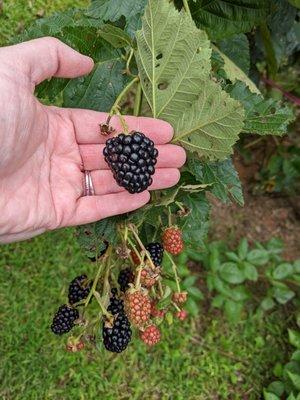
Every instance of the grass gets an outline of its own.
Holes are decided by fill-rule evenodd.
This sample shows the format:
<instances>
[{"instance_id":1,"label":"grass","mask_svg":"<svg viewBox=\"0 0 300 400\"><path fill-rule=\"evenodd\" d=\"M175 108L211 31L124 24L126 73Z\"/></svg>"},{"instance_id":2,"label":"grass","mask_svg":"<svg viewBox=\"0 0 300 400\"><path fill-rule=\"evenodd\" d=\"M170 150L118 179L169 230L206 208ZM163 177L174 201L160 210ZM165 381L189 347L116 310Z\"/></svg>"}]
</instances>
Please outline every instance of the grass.
<instances>
[{"instance_id":1,"label":"grass","mask_svg":"<svg viewBox=\"0 0 300 400\"><path fill-rule=\"evenodd\" d=\"M65 351L66 338L58 338L51 334L49 326L54 310L65 300L67 283L77 274L84 272L92 275L95 266L83 257L73 235L73 231L69 229L48 234L30 241L2 247L0 261L0 360L0 398L4 400L27 400L54 399L73 400L92 399L98 397L105 399L198 399L259 399L263 384L270 380L274 363L285 360L285 344L283 340L285 329L285 315L278 312L260 321L253 317L235 326L227 324L221 316L212 318L212 314L202 311L198 319L164 329L162 343L152 350L148 350L136 338L125 353L120 356L109 355L102 349L100 336L97 337L97 348L89 347L82 353L70 354Z\"/></svg>"},{"instance_id":2,"label":"grass","mask_svg":"<svg viewBox=\"0 0 300 400\"><path fill-rule=\"evenodd\" d=\"M88 400L96 398L107 400L118 399L172 400L237 399L260 399L262 388L271 378L273 365L285 359L286 345L283 339L286 333L284 313L278 312L258 321L253 317L237 325L230 325L219 315L213 315L207 310L200 310L200 318L164 329L162 343L152 350L147 350L138 340L134 340L128 350L120 356L110 355L102 349L100 336L97 337L97 348L89 347L83 353L71 354L65 351L66 338L55 338L48 329L53 313L66 296L66 285L75 275L85 272L92 275L95 267L83 257L74 239L72 230L68 229L48 234L27 242L2 247L0 257L0 399L5 400ZM86 4L85 0L45 0L26 1L5 0L3 11L0 15L0 45L6 45L12 36L29 24L38 15L49 15L53 11Z\"/></svg>"}]
</instances>

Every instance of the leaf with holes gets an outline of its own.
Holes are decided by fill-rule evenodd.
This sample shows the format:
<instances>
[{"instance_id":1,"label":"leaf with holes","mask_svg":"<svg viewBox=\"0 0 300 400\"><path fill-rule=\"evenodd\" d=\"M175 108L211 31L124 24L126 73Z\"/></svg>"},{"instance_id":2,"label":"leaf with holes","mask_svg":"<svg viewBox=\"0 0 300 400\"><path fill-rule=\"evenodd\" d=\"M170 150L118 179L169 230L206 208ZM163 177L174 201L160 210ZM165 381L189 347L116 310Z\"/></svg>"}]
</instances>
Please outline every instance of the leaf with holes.
<instances>
[{"instance_id":1,"label":"leaf with holes","mask_svg":"<svg viewBox=\"0 0 300 400\"><path fill-rule=\"evenodd\" d=\"M136 33L138 48L136 54L143 90L152 110L153 116L162 118L174 124L178 117L178 112L182 113L184 109L189 108L192 102L198 98L204 80L208 77L210 70L210 56L211 52L208 39L205 32L198 30L187 14L183 12L179 13L167 0L149 0L143 20L142 29Z\"/></svg>"}]
</instances>

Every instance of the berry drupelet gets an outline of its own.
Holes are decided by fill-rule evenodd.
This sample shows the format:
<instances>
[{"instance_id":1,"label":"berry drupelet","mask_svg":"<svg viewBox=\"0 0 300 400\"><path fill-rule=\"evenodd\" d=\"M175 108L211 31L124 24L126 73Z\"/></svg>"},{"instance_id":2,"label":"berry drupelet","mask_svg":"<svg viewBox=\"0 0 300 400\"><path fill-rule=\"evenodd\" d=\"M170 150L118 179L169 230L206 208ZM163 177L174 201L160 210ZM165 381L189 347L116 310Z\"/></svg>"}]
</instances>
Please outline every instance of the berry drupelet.
<instances>
[{"instance_id":1,"label":"berry drupelet","mask_svg":"<svg viewBox=\"0 0 300 400\"><path fill-rule=\"evenodd\" d=\"M156 172L154 167L157 161L158 151L154 146L154 142L147 137L143 133L137 132L132 132L129 136L122 133L117 136L107 140L103 153L106 161L113 173L113 175L119 186L123 187L130 193L140 193L147 189L152 183L152 175Z\"/></svg>"},{"instance_id":2,"label":"berry drupelet","mask_svg":"<svg viewBox=\"0 0 300 400\"><path fill-rule=\"evenodd\" d=\"M57 335L61 335L68 332L72 329L74 325L74 321L79 318L79 314L78 310L68 306L69 305L63 305L61 306L60 306L53 319L53 321L51 327L52 332Z\"/></svg>"},{"instance_id":3,"label":"berry drupelet","mask_svg":"<svg viewBox=\"0 0 300 400\"><path fill-rule=\"evenodd\" d=\"M72 280L69 287L68 295L69 303L72 305L85 299L88 295L91 289L92 283L88 281L88 277L84 274L79 276Z\"/></svg>"},{"instance_id":4,"label":"berry drupelet","mask_svg":"<svg viewBox=\"0 0 300 400\"><path fill-rule=\"evenodd\" d=\"M163 257L164 250L163 246L160 243L156 242L152 242L154 243L149 243L146 247L146 249L149 253L152 260L155 266L157 267L161 266L162 261Z\"/></svg>"}]
</instances>

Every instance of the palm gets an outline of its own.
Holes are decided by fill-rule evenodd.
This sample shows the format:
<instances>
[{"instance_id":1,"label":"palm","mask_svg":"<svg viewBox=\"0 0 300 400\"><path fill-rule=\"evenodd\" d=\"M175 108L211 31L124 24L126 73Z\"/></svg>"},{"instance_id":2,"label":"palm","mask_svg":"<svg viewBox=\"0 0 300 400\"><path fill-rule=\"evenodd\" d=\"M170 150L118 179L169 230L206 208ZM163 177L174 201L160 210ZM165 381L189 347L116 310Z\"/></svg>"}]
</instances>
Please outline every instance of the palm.
<instances>
[{"instance_id":1,"label":"palm","mask_svg":"<svg viewBox=\"0 0 300 400\"><path fill-rule=\"evenodd\" d=\"M91 222L109 216L131 211L147 203L150 194L146 191L140 194L131 195L117 185L103 158L102 153L106 138L99 134L99 123L104 122L107 114L85 110L63 109L41 105L33 94L34 85L50 75L51 61L56 65L51 75L73 77L88 72L91 68L91 61L53 39L35 40L34 53L30 54L30 43L0 50L0 57L4 54L3 60L9 60L10 50L17 49L15 58L22 63L22 67L15 67L16 59L1 65L5 77L0 83L2 96L0 104L4 121L0 129L3 152L0 163L1 168L0 179L2 190L1 200L2 216L0 223L0 233L2 241L18 240L33 236L48 229ZM158 189L171 186L179 180L178 168L184 163L185 157L184 151L176 146L165 144L172 138L172 128L162 121L144 118L126 117L129 129L142 131L154 140L160 153L152 187L149 189ZM96 196L83 197L83 170L91 170L92 178ZM34 60L38 65L31 65L38 52L37 45L47 54L46 59ZM53 57L60 57L59 60L49 60L49 50L45 46L58 46L53 53ZM117 131L121 131L120 122L116 116L111 122ZM27 70L24 60L27 56L29 65Z\"/></svg>"}]
</instances>

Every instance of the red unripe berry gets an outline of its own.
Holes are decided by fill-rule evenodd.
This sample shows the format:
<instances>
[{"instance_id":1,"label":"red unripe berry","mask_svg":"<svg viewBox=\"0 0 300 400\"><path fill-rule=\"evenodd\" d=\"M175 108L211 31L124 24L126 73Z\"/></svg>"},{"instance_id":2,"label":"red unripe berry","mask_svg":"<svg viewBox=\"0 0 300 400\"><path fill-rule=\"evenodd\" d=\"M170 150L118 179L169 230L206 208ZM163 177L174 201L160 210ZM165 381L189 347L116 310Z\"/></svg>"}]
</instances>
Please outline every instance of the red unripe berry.
<instances>
[{"instance_id":1,"label":"red unripe berry","mask_svg":"<svg viewBox=\"0 0 300 400\"><path fill-rule=\"evenodd\" d=\"M147 327L146 326L145 330L140 332L140 337L143 342L149 346L152 346L156 344L160 341L161 335L160 331L157 326L153 325L151 325Z\"/></svg>"},{"instance_id":2,"label":"red unripe berry","mask_svg":"<svg viewBox=\"0 0 300 400\"><path fill-rule=\"evenodd\" d=\"M132 324L136 326L143 326L150 319L151 309L151 302L148 294L141 291L136 290L132 291L130 289L126 292L125 299L125 310L128 317Z\"/></svg>"},{"instance_id":3,"label":"red unripe berry","mask_svg":"<svg viewBox=\"0 0 300 400\"><path fill-rule=\"evenodd\" d=\"M188 315L187 311L183 310L180 310L182 311L178 311L176 314L176 317L181 320L182 320L182 321L186 319Z\"/></svg>"},{"instance_id":4,"label":"red unripe berry","mask_svg":"<svg viewBox=\"0 0 300 400\"><path fill-rule=\"evenodd\" d=\"M187 296L188 296L187 292L178 292L174 293L172 297L173 301L177 304L184 304L187 300Z\"/></svg>"},{"instance_id":5,"label":"red unripe berry","mask_svg":"<svg viewBox=\"0 0 300 400\"><path fill-rule=\"evenodd\" d=\"M177 255L181 253L184 247L184 245L182 237L182 233L180 229L176 227L168 227L163 233L162 240L164 249L170 253L170 254Z\"/></svg>"}]
</instances>

